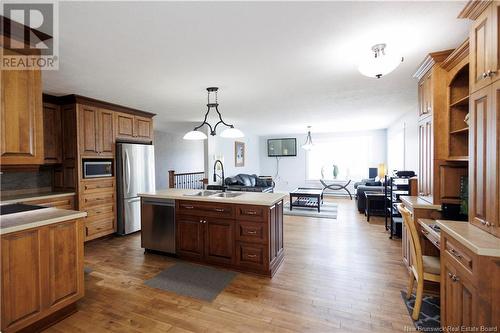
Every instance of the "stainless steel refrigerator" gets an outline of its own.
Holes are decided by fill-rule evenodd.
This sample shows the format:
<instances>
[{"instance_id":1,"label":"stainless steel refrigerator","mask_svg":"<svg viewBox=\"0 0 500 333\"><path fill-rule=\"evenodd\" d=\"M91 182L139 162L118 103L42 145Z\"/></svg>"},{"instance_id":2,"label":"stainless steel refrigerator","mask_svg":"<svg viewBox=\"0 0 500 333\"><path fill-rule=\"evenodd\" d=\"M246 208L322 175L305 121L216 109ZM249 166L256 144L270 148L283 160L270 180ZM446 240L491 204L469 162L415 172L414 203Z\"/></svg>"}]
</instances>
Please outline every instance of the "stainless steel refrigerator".
<instances>
[{"instance_id":1,"label":"stainless steel refrigerator","mask_svg":"<svg viewBox=\"0 0 500 333\"><path fill-rule=\"evenodd\" d=\"M117 167L116 171L117 177L117 208L118 206L117 219L118 233L124 235L141 230L141 203L137 193L151 192L155 191L154 146L143 144L117 143Z\"/></svg>"}]
</instances>

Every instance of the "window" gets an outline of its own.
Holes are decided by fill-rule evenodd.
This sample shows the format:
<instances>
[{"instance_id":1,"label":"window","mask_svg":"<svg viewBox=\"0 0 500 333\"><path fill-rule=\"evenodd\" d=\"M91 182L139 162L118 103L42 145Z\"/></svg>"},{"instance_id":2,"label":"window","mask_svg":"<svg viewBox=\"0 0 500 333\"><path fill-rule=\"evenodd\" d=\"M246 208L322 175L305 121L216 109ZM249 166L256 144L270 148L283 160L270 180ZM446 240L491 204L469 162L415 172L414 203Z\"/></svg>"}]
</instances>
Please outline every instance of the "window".
<instances>
[{"instance_id":1,"label":"window","mask_svg":"<svg viewBox=\"0 0 500 333\"><path fill-rule=\"evenodd\" d=\"M350 179L355 180L359 180L367 177L368 168L373 165L370 165L373 143L373 137L369 135L360 136L344 136L316 139L314 142L314 148L307 153L307 180L314 180L325 179L329 180L334 179L346 180ZM334 166L337 166L337 177L334 177Z\"/></svg>"}]
</instances>

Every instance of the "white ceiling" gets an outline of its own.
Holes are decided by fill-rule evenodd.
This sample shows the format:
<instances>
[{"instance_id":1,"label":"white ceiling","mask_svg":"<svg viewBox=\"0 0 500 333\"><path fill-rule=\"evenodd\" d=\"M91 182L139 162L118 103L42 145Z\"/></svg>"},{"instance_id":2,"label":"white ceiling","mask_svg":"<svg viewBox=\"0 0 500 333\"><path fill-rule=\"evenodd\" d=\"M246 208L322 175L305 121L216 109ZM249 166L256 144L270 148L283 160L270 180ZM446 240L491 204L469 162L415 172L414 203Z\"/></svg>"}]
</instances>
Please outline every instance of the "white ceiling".
<instances>
[{"instance_id":1,"label":"white ceiling","mask_svg":"<svg viewBox=\"0 0 500 333\"><path fill-rule=\"evenodd\" d=\"M466 1L424 2L405 2L136 2L60 2L60 70L43 72L44 91L56 94L75 93L157 113L155 128L168 129L180 122L200 122L206 107L206 86L220 86L219 99L220 109L226 121L259 135L304 132L306 125L312 125L315 132L385 128L404 113L416 109L416 82L412 74L428 52L456 47L465 39L470 22L455 18ZM371 45L385 41L390 47L399 49L405 60L394 72L379 80L363 77L357 70L359 59L369 53Z\"/></svg>"}]
</instances>

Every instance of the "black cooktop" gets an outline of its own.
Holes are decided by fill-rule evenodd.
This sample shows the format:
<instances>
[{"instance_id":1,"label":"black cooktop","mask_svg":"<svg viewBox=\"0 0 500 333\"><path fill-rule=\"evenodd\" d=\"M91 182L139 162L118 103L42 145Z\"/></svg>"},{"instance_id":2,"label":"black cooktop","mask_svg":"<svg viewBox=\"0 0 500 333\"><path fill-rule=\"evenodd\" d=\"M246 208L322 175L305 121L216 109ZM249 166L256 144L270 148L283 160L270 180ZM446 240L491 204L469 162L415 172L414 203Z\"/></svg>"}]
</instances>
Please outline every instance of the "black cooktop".
<instances>
[{"instance_id":1,"label":"black cooktop","mask_svg":"<svg viewBox=\"0 0 500 333\"><path fill-rule=\"evenodd\" d=\"M17 204L12 204L0 205L0 215L6 215L16 213L29 211L34 210L47 208L48 207L34 205L15 203Z\"/></svg>"}]
</instances>

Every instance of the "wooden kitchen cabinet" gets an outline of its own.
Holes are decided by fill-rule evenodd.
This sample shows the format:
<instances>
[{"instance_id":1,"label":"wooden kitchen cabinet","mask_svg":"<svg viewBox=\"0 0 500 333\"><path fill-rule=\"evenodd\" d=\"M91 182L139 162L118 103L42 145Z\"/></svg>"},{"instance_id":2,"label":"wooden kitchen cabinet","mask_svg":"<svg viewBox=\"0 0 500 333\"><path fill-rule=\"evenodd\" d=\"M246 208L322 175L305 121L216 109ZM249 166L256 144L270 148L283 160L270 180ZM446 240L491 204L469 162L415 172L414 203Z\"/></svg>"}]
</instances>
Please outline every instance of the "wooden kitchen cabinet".
<instances>
[{"instance_id":1,"label":"wooden kitchen cabinet","mask_svg":"<svg viewBox=\"0 0 500 333\"><path fill-rule=\"evenodd\" d=\"M176 219L176 253L182 257L192 258L201 260L203 258L204 250L203 227L202 218L190 216L178 216Z\"/></svg>"},{"instance_id":2,"label":"wooden kitchen cabinet","mask_svg":"<svg viewBox=\"0 0 500 333\"><path fill-rule=\"evenodd\" d=\"M42 103L41 70L2 70L0 74L1 86L1 153L2 165L40 165L44 163L43 138L43 114Z\"/></svg>"},{"instance_id":3,"label":"wooden kitchen cabinet","mask_svg":"<svg viewBox=\"0 0 500 333\"><path fill-rule=\"evenodd\" d=\"M120 139L128 139L146 141L151 141L153 138L153 131L152 120L151 118L125 113L116 112L115 117L116 137Z\"/></svg>"},{"instance_id":4,"label":"wooden kitchen cabinet","mask_svg":"<svg viewBox=\"0 0 500 333\"><path fill-rule=\"evenodd\" d=\"M419 161L419 168L418 172L419 178L418 184L419 190L419 195L422 197L428 197L430 202L432 202L434 180L433 182L434 161L433 154L434 148L433 141L434 141L432 117L427 117L418 123Z\"/></svg>"},{"instance_id":5,"label":"wooden kitchen cabinet","mask_svg":"<svg viewBox=\"0 0 500 333\"><path fill-rule=\"evenodd\" d=\"M43 103L43 126L44 148L44 164L57 164L62 163L62 123L60 106L49 103Z\"/></svg>"},{"instance_id":6,"label":"wooden kitchen cabinet","mask_svg":"<svg viewBox=\"0 0 500 333\"><path fill-rule=\"evenodd\" d=\"M2 267L1 296L2 309L1 314L1 330L6 333L14 332L27 327L73 304L84 295L83 252L83 220L72 220L4 235L1 238L1 263Z\"/></svg>"},{"instance_id":7,"label":"wooden kitchen cabinet","mask_svg":"<svg viewBox=\"0 0 500 333\"><path fill-rule=\"evenodd\" d=\"M470 32L470 82L471 92L474 92L495 82L500 77L499 68L499 60L498 45L499 31L498 27L499 5L499 1L494 1L474 20Z\"/></svg>"},{"instance_id":8,"label":"wooden kitchen cabinet","mask_svg":"<svg viewBox=\"0 0 500 333\"><path fill-rule=\"evenodd\" d=\"M80 123L79 127L80 141L80 154L84 157L114 157L114 145L115 141L114 136L114 128L113 113L114 112L92 106L84 105L78 105Z\"/></svg>"},{"instance_id":9,"label":"wooden kitchen cabinet","mask_svg":"<svg viewBox=\"0 0 500 333\"><path fill-rule=\"evenodd\" d=\"M24 201L22 201L22 203L29 204L46 206L47 207L52 207L60 209L64 209L73 210L75 209L75 195L73 194L67 194L69 195L60 196L52 198L40 199Z\"/></svg>"},{"instance_id":10,"label":"wooden kitchen cabinet","mask_svg":"<svg viewBox=\"0 0 500 333\"><path fill-rule=\"evenodd\" d=\"M109 235L115 233L117 229L116 210L115 181L115 177L108 177L104 179L83 179L80 183L79 210L87 212L87 216L84 220L85 226L85 241Z\"/></svg>"},{"instance_id":11,"label":"wooden kitchen cabinet","mask_svg":"<svg viewBox=\"0 0 500 333\"><path fill-rule=\"evenodd\" d=\"M270 207L257 205L234 204L188 200L176 200L176 253L180 258L187 259L269 276L273 275L281 263L284 257L283 230L283 202L280 201Z\"/></svg>"},{"instance_id":12,"label":"wooden kitchen cabinet","mask_svg":"<svg viewBox=\"0 0 500 333\"><path fill-rule=\"evenodd\" d=\"M432 74L433 73L429 72L419 81L418 85L419 111L419 117L424 117L428 115L432 114L433 105L432 96Z\"/></svg>"},{"instance_id":13,"label":"wooden kitchen cabinet","mask_svg":"<svg viewBox=\"0 0 500 333\"><path fill-rule=\"evenodd\" d=\"M500 212L499 158L499 144L498 140L500 133L499 125L500 119L500 80L491 85L477 91L471 95L470 102L469 149L470 158L469 167L469 222L500 238L499 218Z\"/></svg>"}]
</instances>

